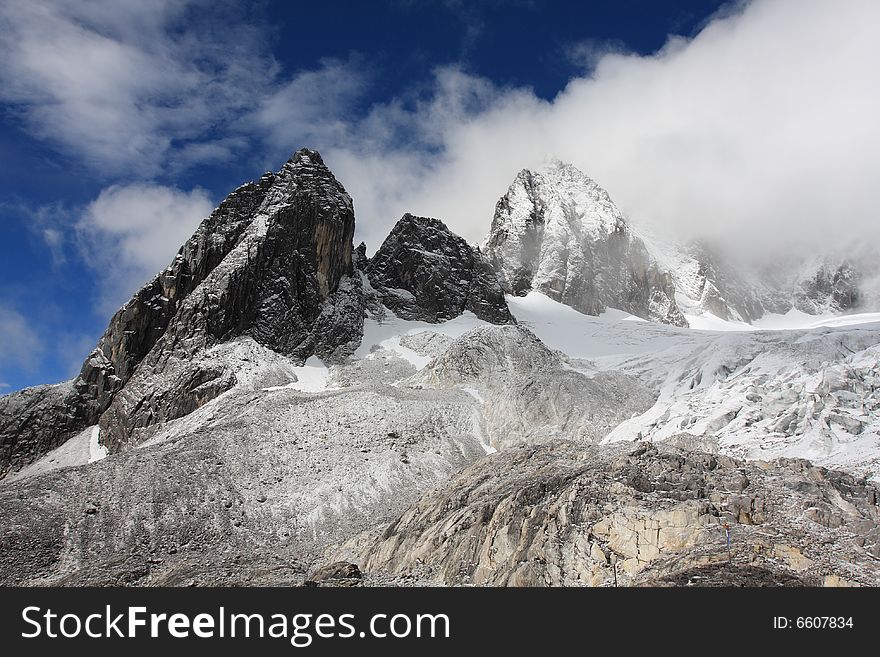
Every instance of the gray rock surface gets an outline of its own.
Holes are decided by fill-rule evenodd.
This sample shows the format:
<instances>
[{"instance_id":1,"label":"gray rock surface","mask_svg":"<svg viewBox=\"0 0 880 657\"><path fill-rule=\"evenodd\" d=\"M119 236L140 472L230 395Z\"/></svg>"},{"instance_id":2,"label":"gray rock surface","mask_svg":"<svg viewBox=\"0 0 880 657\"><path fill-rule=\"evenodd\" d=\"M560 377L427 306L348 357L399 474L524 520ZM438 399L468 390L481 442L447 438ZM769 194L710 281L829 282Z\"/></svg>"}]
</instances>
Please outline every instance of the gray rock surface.
<instances>
[{"instance_id":1,"label":"gray rock surface","mask_svg":"<svg viewBox=\"0 0 880 657\"><path fill-rule=\"evenodd\" d=\"M850 310L858 307L861 295L858 287L859 273L851 263L844 262L836 266L827 264L821 265L813 276L801 282L795 297L795 306L800 310L809 314L838 313Z\"/></svg>"},{"instance_id":2,"label":"gray rock surface","mask_svg":"<svg viewBox=\"0 0 880 657\"><path fill-rule=\"evenodd\" d=\"M369 532L348 542L334 554L357 562L363 570L397 578L409 575L425 583L530 586L565 585L667 585L671 584L814 585L876 584L880 575L880 511L877 488L843 473L813 467L804 460L748 463L725 457L643 444L637 447L596 448L564 441L498 452L469 467L444 487L426 494L386 528ZM731 531L731 550L727 550L725 523Z\"/></svg>"},{"instance_id":3,"label":"gray rock surface","mask_svg":"<svg viewBox=\"0 0 880 657\"><path fill-rule=\"evenodd\" d=\"M510 323L514 321L505 302L504 295L492 267L479 251L453 233L439 220L406 214L398 222L365 268L371 284L378 293L383 303L397 315L405 319L437 322L456 317L466 310L472 312L479 318L494 323Z\"/></svg>"},{"instance_id":4,"label":"gray rock surface","mask_svg":"<svg viewBox=\"0 0 880 657\"><path fill-rule=\"evenodd\" d=\"M527 443L544 442L554 437L562 436L587 442L599 441L613 428L623 421L650 408L657 397L650 389L633 377L619 372L601 372L588 376L571 368L560 354L551 351L533 334L522 326L484 326L470 331L450 342L434 360L409 381L409 385L439 389L459 388L474 396L480 407L482 427L492 448L501 449Z\"/></svg>"},{"instance_id":5,"label":"gray rock surface","mask_svg":"<svg viewBox=\"0 0 880 657\"><path fill-rule=\"evenodd\" d=\"M158 425L149 441L86 466L59 469L0 484L0 583L7 585L82 584L167 585L302 584L328 546L391 519L422 494L486 453L473 432L475 411L471 398L456 391L415 390L390 385L401 373L395 368L362 372L350 365L346 388L310 394L287 388L270 390L293 362L246 338L234 343L242 361L255 371L239 370L236 387L186 416ZM229 363L234 358L228 353L216 356Z\"/></svg>"}]
</instances>

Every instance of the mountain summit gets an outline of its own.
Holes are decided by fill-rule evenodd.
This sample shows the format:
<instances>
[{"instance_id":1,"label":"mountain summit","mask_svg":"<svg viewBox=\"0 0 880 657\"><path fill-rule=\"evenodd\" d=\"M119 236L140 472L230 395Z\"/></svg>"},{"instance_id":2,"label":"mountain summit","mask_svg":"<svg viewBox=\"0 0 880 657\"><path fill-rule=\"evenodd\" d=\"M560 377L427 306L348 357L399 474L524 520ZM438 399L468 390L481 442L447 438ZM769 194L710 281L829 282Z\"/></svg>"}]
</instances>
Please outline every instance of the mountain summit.
<instances>
[{"instance_id":1,"label":"mountain summit","mask_svg":"<svg viewBox=\"0 0 880 657\"><path fill-rule=\"evenodd\" d=\"M858 270L851 264L822 258L812 261L782 263L756 271L703 241L681 244L657 238L645 229L631 225L603 188L572 165L552 158L535 170L522 169L498 203L483 249L506 292L521 297L534 289L585 314L599 315L607 308L616 308L645 319L682 327L689 325L688 317L710 314L723 320L750 323L769 313L784 314L793 309L813 315L846 312L856 308L860 298Z\"/></svg>"},{"instance_id":2,"label":"mountain summit","mask_svg":"<svg viewBox=\"0 0 880 657\"><path fill-rule=\"evenodd\" d=\"M265 347L303 361L313 354L331 361L352 353L359 343L363 325L363 300L359 277L352 275L353 203L316 151L305 149L297 151L277 173L269 173L236 189L206 218L168 266L134 295L115 315L76 379L56 386L42 386L0 398L0 473L24 465L96 422L101 425L101 443L112 448L138 440L147 428L189 413L235 384L235 373L207 354L212 347L246 335Z\"/></svg>"},{"instance_id":3,"label":"mountain summit","mask_svg":"<svg viewBox=\"0 0 880 657\"><path fill-rule=\"evenodd\" d=\"M513 321L492 266L478 250L450 231L441 220L405 214L397 223L366 267L371 286L379 292L383 304L399 316L406 319L436 322L457 317L465 310L473 312L477 317L493 323L508 323Z\"/></svg>"},{"instance_id":4,"label":"mountain summit","mask_svg":"<svg viewBox=\"0 0 880 657\"><path fill-rule=\"evenodd\" d=\"M640 239L634 235L623 215L604 189L572 165L554 159L535 171L524 169L518 174L506 193L497 203L489 234L483 245L486 255L497 271L506 292L520 296L535 290L587 314L598 315L610 306L643 318L678 326L687 326L687 322L675 302L675 291L671 275L661 268Z\"/></svg>"}]
</instances>

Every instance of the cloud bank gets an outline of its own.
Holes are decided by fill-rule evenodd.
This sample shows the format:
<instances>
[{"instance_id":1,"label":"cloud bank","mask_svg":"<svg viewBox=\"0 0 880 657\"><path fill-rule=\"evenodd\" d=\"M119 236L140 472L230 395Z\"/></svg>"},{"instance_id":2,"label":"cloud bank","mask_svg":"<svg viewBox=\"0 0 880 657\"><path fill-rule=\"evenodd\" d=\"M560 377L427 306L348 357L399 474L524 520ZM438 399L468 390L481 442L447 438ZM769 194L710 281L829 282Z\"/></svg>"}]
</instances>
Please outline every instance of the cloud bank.
<instances>
[{"instance_id":1,"label":"cloud bank","mask_svg":"<svg viewBox=\"0 0 880 657\"><path fill-rule=\"evenodd\" d=\"M432 96L408 107L397 101L374 107L348 142L326 144L328 161L354 197L362 234L374 250L392 223L406 211L437 216L472 241L485 236L495 203L519 168L535 165L550 153L576 164L605 187L635 222L687 236L706 236L771 257L793 247L818 251L831 247L852 248L852 242L873 245L880 239L880 186L880 87L875 80L880 47L874 28L880 24L880 4L871 0L759 0L709 22L693 40L672 37L661 51L650 57L612 53L597 58L591 74L575 79L551 102L542 101L526 89L505 89L455 69L437 70Z\"/></svg>"},{"instance_id":2,"label":"cloud bank","mask_svg":"<svg viewBox=\"0 0 880 657\"><path fill-rule=\"evenodd\" d=\"M251 23L251 13L226 0L159 0L151 2L136 0L32 0L0 3L0 100L13 108L13 114L33 134L61 147L105 174L149 177L158 174L163 166L189 167L207 159L230 156L243 142L239 135L217 135L231 130L232 124L277 72L273 61L265 54L262 27Z\"/></svg>"}]
</instances>

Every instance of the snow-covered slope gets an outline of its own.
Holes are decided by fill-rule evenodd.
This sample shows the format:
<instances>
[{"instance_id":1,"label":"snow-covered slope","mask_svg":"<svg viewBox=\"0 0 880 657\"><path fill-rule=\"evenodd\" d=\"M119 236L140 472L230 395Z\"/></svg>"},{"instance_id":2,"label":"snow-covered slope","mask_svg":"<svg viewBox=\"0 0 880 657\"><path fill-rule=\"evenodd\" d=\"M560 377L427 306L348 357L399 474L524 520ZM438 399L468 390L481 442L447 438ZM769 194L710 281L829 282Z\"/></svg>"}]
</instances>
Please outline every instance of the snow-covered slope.
<instances>
[{"instance_id":1,"label":"snow-covered slope","mask_svg":"<svg viewBox=\"0 0 880 657\"><path fill-rule=\"evenodd\" d=\"M513 315L551 347L570 355L572 366L585 372L619 370L636 376L655 388L659 397L651 409L621 424L608 434L605 441L664 440L669 438L747 458L799 457L872 475L880 476L880 315L874 314L823 319L833 325L799 329L749 330L699 331L611 317L592 317L581 314L534 291L525 297L508 299ZM804 320L802 314L788 318Z\"/></svg>"}]
</instances>

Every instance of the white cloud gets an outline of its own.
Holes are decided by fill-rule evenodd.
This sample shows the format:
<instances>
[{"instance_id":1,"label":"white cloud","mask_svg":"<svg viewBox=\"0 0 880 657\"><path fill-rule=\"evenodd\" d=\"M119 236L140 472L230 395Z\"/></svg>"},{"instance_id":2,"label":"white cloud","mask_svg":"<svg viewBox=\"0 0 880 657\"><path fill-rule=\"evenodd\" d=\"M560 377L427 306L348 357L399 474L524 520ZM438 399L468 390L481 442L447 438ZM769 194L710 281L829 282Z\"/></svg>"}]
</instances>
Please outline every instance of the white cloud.
<instances>
[{"instance_id":1,"label":"white cloud","mask_svg":"<svg viewBox=\"0 0 880 657\"><path fill-rule=\"evenodd\" d=\"M323 59L311 68L285 73L269 52L274 30L265 20L261 3L226 0L158 0L149 3L138 0L30 0L26 3L0 3L0 101L28 132L112 180L168 178L205 162L221 162L253 155L254 141L264 144L273 158L261 157L266 165L308 143L345 140L355 103L367 89L371 71L363 58L353 53L348 59Z\"/></svg>"},{"instance_id":2,"label":"white cloud","mask_svg":"<svg viewBox=\"0 0 880 657\"><path fill-rule=\"evenodd\" d=\"M541 100L528 88L504 88L456 68L439 68L429 85L363 111L361 107L372 71L363 59L331 60L285 77L264 52L261 28L248 26L243 14L221 26L208 0L184 3L35 1L0 7L0 101L14 102L30 130L109 170L145 177L243 153L255 135L263 141L271 168L299 146L317 147L355 200L359 233L373 251L396 220L406 211L439 217L472 242L485 236L495 203L519 169L539 163L549 152L574 163L602 184L635 222L724 240L775 256L801 241L814 251L843 246L848 237L871 249L880 239L880 186L880 89L876 82L880 4L872 0L759 0L735 5L709 22L693 39L671 38L662 52L642 57L591 44L568 53L580 57L589 71L574 79L551 101ZM125 293L109 292L114 305L163 266L211 205L204 193L137 185L107 189L90 208L80 226L95 268L123 268ZM111 212L112 201L134 209Z\"/></svg>"},{"instance_id":3,"label":"white cloud","mask_svg":"<svg viewBox=\"0 0 880 657\"><path fill-rule=\"evenodd\" d=\"M406 211L437 216L472 241L484 237L496 202L518 169L539 163L548 152L575 163L600 183L635 221L717 238L774 255L800 241L817 251L841 243L846 237L874 247L880 238L877 210L880 205L880 90L875 79L880 47L875 28L880 22L880 4L871 0L759 0L711 21L694 39L671 38L662 52L646 57L613 53L600 57L590 75L574 79L552 102L544 102L527 89L498 89L486 80L452 70L438 70L433 97L414 104L393 102L377 107L341 140L325 148L325 159L355 199L360 233L374 250L393 222Z\"/></svg>"},{"instance_id":4,"label":"white cloud","mask_svg":"<svg viewBox=\"0 0 880 657\"><path fill-rule=\"evenodd\" d=\"M347 119L352 115L355 104L368 88L369 70L360 58L353 56L347 60L323 59L315 69L300 71L265 95L246 120L252 123L251 127L264 132L273 150L282 149L286 152L295 150L307 143L336 143L350 138L349 129L351 125Z\"/></svg>"},{"instance_id":5,"label":"white cloud","mask_svg":"<svg viewBox=\"0 0 880 657\"><path fill-rule=\"evenodd\" d=\"M98 197L86 207L77 225L80 242L80 252L87 265L95 271L100 285L99 309L108 314L113 312L154 275L168 265L179 248L190 236L201 221L212 211L214 204L204 190L198 188L188 192L157 185L131 184L122 186L112 186L102 191Z\"/></svg>"},{"instance_id":6,"label":"white cloud","mask_svg":"<svg viewBox=\"0 0 880 657\"><path fill-rule=\"evenodd\" d=\"M43 351L43 345L41 341L35 334L31 326L24 316L14 309L0 305L0 359L0 368L15 367L30 371L35 368ZM9 387L9 384L1 384L0 388Z\"/></svg>"},{"instance_id":7,"label":"white cloud","mask_svg":"<svg viewBox=\"0 0 880 657\"><path fill-rule=\"evenodd\" d=\"M138 0L98 0L90 2L67 0L32 0L22 3L0 3L0 101L14 105L24 126L35 135L56 144L114 176L127 173L149 178L160 170L170 152L186 148L188 141L212 142L212 131L223 128L252 102L252 98L275 73L274 63L262 54L261 31L248 23L249 14L230 3L203 0L142 2ZM213 158L217 151L206 150L202 155ZM189 157L200 155L194 149Z\"/></svg>"}]
</instances>

